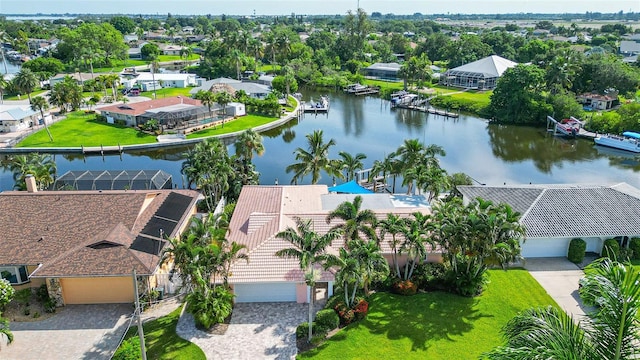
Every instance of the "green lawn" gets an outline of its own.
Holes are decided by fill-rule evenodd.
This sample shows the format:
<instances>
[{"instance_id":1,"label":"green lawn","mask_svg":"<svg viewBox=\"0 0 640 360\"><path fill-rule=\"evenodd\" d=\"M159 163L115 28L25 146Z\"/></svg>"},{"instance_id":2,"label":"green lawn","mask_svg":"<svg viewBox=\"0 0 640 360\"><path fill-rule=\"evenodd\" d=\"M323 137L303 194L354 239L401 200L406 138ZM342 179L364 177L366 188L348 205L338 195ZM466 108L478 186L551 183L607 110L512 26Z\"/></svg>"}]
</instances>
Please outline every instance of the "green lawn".
<instances>
[{"instance_id":1,"label":"green lawn","mask_svg":"<svg viewBox=\"0 0 640 360\"><path fill-rule=\"evenodd\" d=\"M17 95L18 94L10 94L12 95L7 95L3 96L4 101L5 100L24 100L28 99L28 95L26 94L21 94L19 99ZM41 89L37 89L39 90L36 90L31 93L31 97L34 97L47 91L48 90Z\"/></svg>"},{"instance_id":2,"label":"green lawn","mask_svg":"<svg viewBox=\"0 0 640 360\"><path fill-rule=\"evenodd\" d=\"M504 324L520 311L535 306L557 305L538 283L523 269L514 269L506 272L502 270L489 271L490 284L481 296L473 299L440 292L425 293L407 297L386 293L378 293L371 296L369 313L366 319L341 330L321 346L298 356L299 359L421 359L477 359L479 355L503 343L500 332Z\"/></svg>"},{"instance_id":3,"label":"green lawn","mask_svg":"<svg viewBox=\"0 0 640 360\"><path fill-rule=\"evenodd\" d=\"M259 115L250 114L231 121L224 124L224 127L218 126L215 128L210 128L194 133L188 134L186 138L190 139L230 133L247 129L262 125L278 120L278 118Z\"/></svg>"},{"instance_id":4,"label":"green lawn","mask_svg":"<svg viewBox=\"0 0 640 360\"><path fill-rule=\"evenodd\" d=\"M125 61L114 61L113 66L109 67L94 68L94 73L118 73L122 71L126 67L131 67L136 66L147 65L147 61L141 60L132 59L128 59Z\"/></svg>"},{"instance_id":5,"label":"green lawn","mask_svg":"<svg viewBox=\"0 0 640 360\"><path fill-rule=\"evenodd\" d=\"M156 90L157 97L158 99L168 97L178 96L182 96L191 97L189 93L192 87L183 88L179 88L167 87L169 88L164 88ZM153 99L153 91L147 91L142 93L141 91L140 96L145 96Z\"/></svg>"},{"instance_id":6,"label":"green lawn","mask_svg":"<svg viewBox=\"0 0 640 360\"><path fill-rule=\"evenodd\" d=\"M148 322L143 324L147 354L148 359L178 359L191 360L206 359L202 350L196 345L179 337L176 333L176 328L181 310L180 307L168 315ZM130 342L139 347L140 345L137 335L137 327L132 326L126 334L125 339Z\"/></svg>"},{"instance_id":7,"label":"green lawn","mask_svg":"<svg viewBox=\"0 0 640 360\"><path fill-rule=\"evenodd\" d=\"M257 67L256 71L259 72L272 73L277 72L280 70L281 66L279 65L263 65L258 67Z\"/></svg>"},{"instance_id":8,"label":"green lawn","mask_svg":"<svg viewBox=\"0 0 640 360\"><path fill-rule=\"evenodd\" d=\"M87 147L105 145L125 145L151 143L157 142L155 136L142 133L130 127L109 124L101 122L97 122L94 114L87 115L80 111L67 114L67 118L49 126L49 128L55 141L51 142L44 128L37 132L29 136L19 143L17 147L76 147L85 146Z\"/></svg>"},{"instance_id":9,"label":"green lawn","mask_svg":"<svg viewBox=\"0 0 640 360\"><path fill-rule=\"evenodd\" d=\"M457 93L450 95L452 98L466 100L475 102L484 106L488 106L490 103L490 97L493 91L486 91L482 92L474 91L465 91L467 92Z\"/></svg>"},{"instance_id":10,"label":"green lawn","mask_svg":"<svg viewBox=\"0 0 640 360\"><path fill-rule=\"evenodd\" d=\"M158 61L160 62L175 61L184 61L184 58L178 55L159 55L158 57ZM196 60L200 58L200 55L196 54L191 54L188 59L189 60Z\"/></svg>"},{"instance_id":11,"label":"green lawn","mask_svg":"<svg viewBox=\"0 0 640 360\"><path fill-rule=\"evenodd\" d=\"M369 79L365 79L364 81L363 79L363 85L377 86L383 89L400 90L404 89L404 83L401 81L397 82L393 82L378 80Z\"/></svg>"}]
</instances>

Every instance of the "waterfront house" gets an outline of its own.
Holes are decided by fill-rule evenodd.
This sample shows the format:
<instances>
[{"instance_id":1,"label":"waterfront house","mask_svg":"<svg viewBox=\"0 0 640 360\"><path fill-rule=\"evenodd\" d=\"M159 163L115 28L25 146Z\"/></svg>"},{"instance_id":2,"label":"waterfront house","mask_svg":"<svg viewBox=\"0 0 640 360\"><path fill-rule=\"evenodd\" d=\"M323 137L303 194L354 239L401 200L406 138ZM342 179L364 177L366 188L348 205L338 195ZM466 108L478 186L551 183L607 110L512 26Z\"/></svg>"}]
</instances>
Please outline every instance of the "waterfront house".
<instances>
[{"instance_id":1,"label":"waterfront house","mask_svg":"<svg viewBox=\"0 0 640 360\"><path fill-rule=\"evenodd\" d=\"M0 244L0 273L18 289L38 287L45 283L51 297L56 300L59 306L70 304L132 303L135 297L131 271L135 270L138 276L138 285L142 295L153 288L162 287L169 291L173 285L169 282L170 263L162 265L161 261L168 238L178 236L188 225L191 217L194 213L199 193L189 190L113 191L36 191L35 180L31 183L27 178L27 191L10 191L0 193L0 220L3 225L3 238Z\"/></svg>"},{"instance_id":2,"label":"waterfront house","mask_svg":"<svg viewBox=\"0 0 640 360\"><path fill-rule=\"evenodd\" d=\"M366 78L382 80L393 81L398 81L399 79L398 73L399 73L401 66L399 63L392 62L394 63L375 63L363 69L363 73Z\"/></svg>"},{"instance_id":3,"label":"waterfront house","mask_svg":"<svg viewBox=\"0 0 640 360\"><path fill-rule=\"evenodd\" d=\"M98 109L101 115L105 117L108 123L121 123L128 126L138 126L143 124L152 119L158 120L160 124L168 128L173 128L179 126L184 122L195 120L202 120L210 117L208 108L198 100L186 97L177 96L140 102L112 105Z\"/></svg>"},{"instance_id":4,"label":"waterfront house","mask_svg":"<svg viewBox=\"0 0 640 360\"><path fill-rule=\"evenodd\" d=\"M0 105L0 131L5 133L26 130L34 126L43 124L42 116L39 111L33 111L29 105ZM45 111L44 121L48 124L52 122L52 117L48 111Z\"/></svg>"},{"instance_id":5,"label":"waterfront house","mask_svg":"<svg viewBox=\"0 0 640 360\"><path fill-rule=\"evenodd\" d=\"M161 43L161 50L163 53L163 55L169 55L178 56L182 54L180 53L185 47L179 45L175 45L171 44L164 46Z\"/></svg>"},{"instance_id":6,"label":"waterfront house","mask_svg":"<svg viewBox=\"0 0 640 360\"><path fill-rule=\"evenodd\" d=\"M166 88L164 87L185 88L197 85L195 74L181 73L157 73L153 74L149 72L135 72L137 73L122 74L127 78L121 79L121 84L127 88L131 88L135 86L142 88L145 91L149 91L153 90L153 82L156 81L156 89Z\"/></svg>"},{"instance_id":7,"label":"waterfront house","mask_svg":"<svg viewBox=\"0 0 640 360\"><path fill-rule=\"evenodd\" d=\"M448 70L440 77L442 85L471 89L487 90L495 88L499 77L508 69L517 65L517 63L496 55L494 55Z\"/></svg>"},{"instance_id":8,"label":"waterfront house","mask_svg":"<svg viewBox=\"0 0 640 360\"><path fill-rule=\"evenodd\" d=\"M63 74L57 74L50 78L49 83L52 89L56 83L63 81L65 77L69 76L76 81L77 85L83 86L85 82L94 79L102 74L97 73L89 73L73 72L75 73Z\"/></svg>"},{"instance_id":9,"label":"waterfront house","mask_svg":"<svg viewBox=\"0 0 640 360\"><path fill-rule=\"evenodd\" d=\"M618 95L617 91L607 94L589 93L581 94L577 96L577 101L583 105L586 110L608 110L619 104Z\"/></svg>"},{"instance_id":10,"label":"waterfront house","mask_svg":"<svg viewBox=\"0 0 640 360\"><path fill-rule=\"evenodd\" d=\"M243 187L230 222L228 239L247 246L246 252L249 258L249 262L237 262L232 265L229 281L236 296L236 302L307 302L310 295L297 259L276 257L275 253L282 249L293 247L291 243L276 237L277 233L289 227L296 227L295 218L311 220L314 231L320 234L328 232L330 228L339 223L337 219L328 224L325 219L328 213L345 201L353 201L356 195L352 194L330 194L326 185L309 185L305 186L247 186ZM373 194L362 194L362 209L372 209L379 219L385 219L387 213L392 212L407 218L414 212L430 213L430 207L423 196ZM317 289L324 289L324 296L332 295L335 278L334 270L321 271L321 277L317 284ZM388 260L392 257L388 240L392 237L388 235L381 243L383 253ZM345 243L341 237L329 247L328 252L336 253ZM438 261L440 255L432 252L427 260Z\"/></svg>"},{"instance_id":11,"label":"waterfront house","mask_svg":"<svg viewBox=\"0 0 640 360\"><path fill-rule=\"evenodd\" d=\"M570 184L504 186L459 186L458 190L462 193L463 199L466 203L478 197L498 203L506 203L521 214L520 222L526 227L526 240L522 245L522 254L525 258L534 257L567 257L569 242L574 238L582 238L587 244L586 252L601 253L604 240L611 238L618 238L622 247L628 245L629 238L640 235L640 190L624 183L611 186L580 185Z\"/></svg>"}]
</instances>

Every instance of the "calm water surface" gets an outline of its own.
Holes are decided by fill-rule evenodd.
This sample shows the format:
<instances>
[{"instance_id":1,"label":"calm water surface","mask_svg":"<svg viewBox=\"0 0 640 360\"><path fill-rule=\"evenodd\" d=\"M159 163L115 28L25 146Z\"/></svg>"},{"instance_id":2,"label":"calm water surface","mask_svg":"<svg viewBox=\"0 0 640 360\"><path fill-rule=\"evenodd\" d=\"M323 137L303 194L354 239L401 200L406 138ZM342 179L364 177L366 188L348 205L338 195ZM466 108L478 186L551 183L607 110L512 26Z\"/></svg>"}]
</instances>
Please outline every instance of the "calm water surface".
<instances>
[{"instance_id":1,"label":"calm water surface","mask_svg":"<svg viewBox=\"0 0 640 360\"><path fill-rule=\"evenodd\" d=\"M293 151L298 147L306 147L306 135L317 129L324 130L325 141L334 138L337 144L329 155L337 159L339 151L366 153L365 168L395 150L406 138L416 138L427 144L441 145L448 154L440 161L448 172L465 172L481 183L491 185L540 183L607 183L626 182L640 189L640 157L624 152L597 147L592 141L583 139L569 140L551 136L545 130L528 127L489 125L486 121L475 117L462 115L457 119L450 119L431 114L390 109L388 101L375 98L357 98L338 93L330 94L331 105L329 115L307 114L298 121L294 120L285 126L262 134L266 151L262 157L253 157L263 184L273 184L277 178L280 184L288 184L292 177L283 170L294 161ZM99 170L160 169L171 173L179 188L183 183L180 167L186 147L105 156L55 155L59 175L69 170ZM13 187L12 175L5 169L0 169L0 189L7 190ZM332 179L323 173L320 183L330 184ZM305 92L306 99L312 97L319 98L320 93ZM303 183L311 182L308 176Z\"/></svg>"}]
</instances>

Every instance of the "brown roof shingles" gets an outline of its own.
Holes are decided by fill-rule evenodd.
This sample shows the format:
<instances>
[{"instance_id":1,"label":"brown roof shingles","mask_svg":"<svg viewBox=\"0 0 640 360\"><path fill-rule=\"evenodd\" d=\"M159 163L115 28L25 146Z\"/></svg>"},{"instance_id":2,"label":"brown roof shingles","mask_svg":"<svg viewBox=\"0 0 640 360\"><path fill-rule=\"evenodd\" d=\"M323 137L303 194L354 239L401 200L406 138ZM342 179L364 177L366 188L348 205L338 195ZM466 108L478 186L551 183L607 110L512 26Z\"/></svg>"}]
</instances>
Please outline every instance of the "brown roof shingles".
<instances>
[{"instance_id":1,"label":"brown roof shingles","mask_svg":"<svg viewBox=\"0 0 640 360\"><path fill-rule=\"evenodd\" d=\"M179 104L186 104L194 106L202 106L202 101L182 96L177 96L175 97L171 97L159 99L123 104L114 105L100 108L99 110L101 113L105 112L109 112L128 115L136 116L144 114L147 111L151 109L156 109Z\"/></svg>"},{"instance_id":2,"label":"brown roof shingles","mask_svg":"<svg viewBox=\"0 0 640 360\"><path fill-rule=\"evenodd\" d=\"M2 241L0 241L0 264L31 265L43 264L35 273L37 277L54 274L58 276L115 275L129 274L134 266L140 270L147 269L144 273L152 272L160 258L156 256L129 249L135 237L151 218L171 191L166 189L153 191L67 191L53 192L47 191L34 193L22 192L4 192L0 194L0 224L2 224ZM191 191L180 191L181 194L189 193L194 207L198 193ZM93 248L88 246L107 242L114 246L97 246ZM186 221L190 214L183 214L181 221Z\"/></svg>"}]
</instances>

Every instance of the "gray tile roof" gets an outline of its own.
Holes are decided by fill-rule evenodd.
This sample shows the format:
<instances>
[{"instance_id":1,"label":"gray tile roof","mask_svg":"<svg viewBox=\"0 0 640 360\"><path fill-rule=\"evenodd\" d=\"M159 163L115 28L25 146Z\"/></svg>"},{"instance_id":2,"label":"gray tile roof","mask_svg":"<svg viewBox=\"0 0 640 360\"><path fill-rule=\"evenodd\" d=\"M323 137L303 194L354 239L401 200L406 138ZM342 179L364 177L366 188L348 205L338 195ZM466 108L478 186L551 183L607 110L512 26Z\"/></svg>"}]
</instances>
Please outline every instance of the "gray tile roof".
<instances>
[{"instance_id":1,"label":"gray tile roof","mask_svg":"<svg viewBox=\"0 0 640 360\"><path fill-rule=\"evenodd\" d=\"M488 200L510 204L515 210L523 213L521 220L527 230L527 237L608 237L625 235L632 236L640 234L640 191L626 184L620 184L612 186L545 185L516 188L512 187L461 187L461 191L466 198L472 198L478 196ZM532 201L534 195L537 191L539 195ZM521 210L526 207L525 212Z\"/></svg>"}]
</instances>

